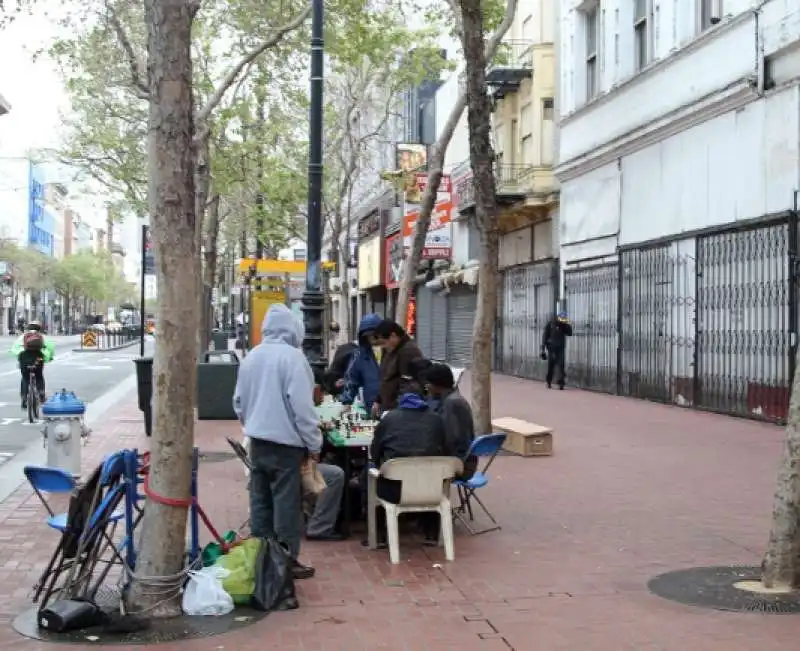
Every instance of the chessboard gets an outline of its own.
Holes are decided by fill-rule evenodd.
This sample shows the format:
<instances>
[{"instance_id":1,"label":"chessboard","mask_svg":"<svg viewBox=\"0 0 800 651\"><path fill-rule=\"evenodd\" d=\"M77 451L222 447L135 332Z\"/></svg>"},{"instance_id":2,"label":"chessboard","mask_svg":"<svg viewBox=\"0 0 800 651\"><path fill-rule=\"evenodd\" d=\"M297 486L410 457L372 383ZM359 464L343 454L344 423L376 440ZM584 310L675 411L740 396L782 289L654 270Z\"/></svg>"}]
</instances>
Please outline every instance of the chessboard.
<instances>
[{"instance_id":1,"label":"chessboard","mask_svg":"<svg viewBox=\"0 0 800 651\"><path fill-rule=\"evenodd\" d=\"M371 444L377 422L366 418L363 413L355 411L350 411L341 415L340 419L334 422L339 438L344 445L356 446L360 445L367 446Z\"/></svg>"}]
</instances>

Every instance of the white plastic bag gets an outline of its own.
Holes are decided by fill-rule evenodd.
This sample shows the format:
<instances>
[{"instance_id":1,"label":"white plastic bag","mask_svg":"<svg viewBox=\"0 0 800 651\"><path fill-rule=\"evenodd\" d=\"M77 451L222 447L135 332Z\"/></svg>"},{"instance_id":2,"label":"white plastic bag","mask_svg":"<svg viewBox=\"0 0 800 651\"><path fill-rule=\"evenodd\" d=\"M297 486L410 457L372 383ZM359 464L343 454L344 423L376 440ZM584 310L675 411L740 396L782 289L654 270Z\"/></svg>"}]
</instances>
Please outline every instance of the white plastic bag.
<instances>
[{"instance_id":1,"label":"white plastic bag","mask_svg":"<svg viewBox=\"0 0 800 651\"><path fill-rule=\"evenodd\" d=\"M235 609L232 597L225 591L222 585L222 580L230 573L224 567L210 566L197 571L189 571L189 580L184 590L182 601L182 608L185 614L191 616L226 615Z\"/></svg>"}]
</instances>

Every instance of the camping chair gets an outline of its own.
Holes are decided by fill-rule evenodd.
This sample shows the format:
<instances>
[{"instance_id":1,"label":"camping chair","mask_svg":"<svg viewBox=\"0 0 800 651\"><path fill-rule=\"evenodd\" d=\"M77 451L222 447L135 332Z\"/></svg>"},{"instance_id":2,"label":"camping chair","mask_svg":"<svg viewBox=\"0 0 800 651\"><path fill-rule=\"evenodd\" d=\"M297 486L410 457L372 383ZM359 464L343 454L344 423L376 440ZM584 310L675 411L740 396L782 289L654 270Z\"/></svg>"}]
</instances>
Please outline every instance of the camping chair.
<instances>
[{"instance_id":1,"label":"camping chair","mask_svg":"<svg viewBox=\"0 0 800 651\"><path fill-rule=\"evenodd\" d=\"M409 457L389 460L378 469L372 468L369 472L368 507L371 529L370 534L371 542L375 535L375 506L382 506L386 513L387 536L391 563L396 565L400 563L399 544L399 515L410 512L436 512L440 513L441 531L445 549L445 556L448 561L454 561L454 547L452 506L449 497L449 481L464 468L461 460L454 457ZM400 503L396 504L388 502L377 497L377 481L379 477L402 482Z\"/></svg>"},{"instance_id":2,"label":"camping chair","mask_svg":"<svg viewBox=\"0 0 800 651\"><path fill-rule=\"evenodd\" d=\"M501 529L501 527L475 492L489 484L487 472L498 454L506 438L506 433L494 433L477 437L471 445L467 455L487 459L482 469L477 470L469 480L457 480L453 482L458 492L459 504L454 511L455 516L459 519L472 536ZM474 529L470 522L474 521L474 515L472 505L473 499L493 523L493 526L480 530Z\"/></svg>"},{"instance_id":3,"label":"camping chair","mask_svg":"<svg viewBox=\"0 0 800 651\"><path fill-rule=\"evenodd\" d=\"M47 525L61 532L59 543L46 568L35 587L34 602L40 601L40 608L44 608L54 594L68 598L79 596L93 597L107 574L106 569L91 588L93 570L106 548L110 546L115 556L119 556L113 543L113 534L117 524L124 516L124 512L116 510L123 498L122 477L123 466L121 453L114 453L95 470L84 485L76 486L71 476L72 492L68 513L56 515L41 493L66 493L68 473L60 469L29 466L23 471L48 512ZM59 580L66 572L66 579L58 586Z\"/></svg>"}]
</instances>

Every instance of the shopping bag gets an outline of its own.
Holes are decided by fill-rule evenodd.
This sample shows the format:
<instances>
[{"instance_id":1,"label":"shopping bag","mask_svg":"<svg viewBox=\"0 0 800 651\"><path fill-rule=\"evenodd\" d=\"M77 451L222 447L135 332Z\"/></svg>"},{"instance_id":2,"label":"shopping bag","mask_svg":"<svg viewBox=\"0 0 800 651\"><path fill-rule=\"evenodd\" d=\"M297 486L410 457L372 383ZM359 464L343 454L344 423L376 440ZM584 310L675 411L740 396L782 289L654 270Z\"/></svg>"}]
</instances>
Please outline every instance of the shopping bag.
<instances>
[{"instance_id":1,"label":"shopping bag","mask_svg":"<svg viewBox=\"0 0 800 651\"><path fill-rule=\"evenodd\" d=\"M217 560L214 566L226 569L229 573L222 581L222 586L232 598L235 605L249 605L255 590L255 569L261 543L260 538L248 538Z\"/></svg>"},{"instance_id":2,"label":"shopping bag","mask_svg":"<svg viewBox=\"0 0 800 651\"><path fill-rule=\"evenodd\" d=\"M292 571L292 559L287 546L273 538L261 538L255 571L255 590L253 594L252 605L257 610L265 611L293 609L299 607L295 595L294 581Z\"/></svg>"},{"instance_id":3,"label":"shopping bag","mask_svg":"<svg viewBox=\"0 0 800 651\"><path fill-rule=\"evenodd\" d=\"M312 494L316 496L323 492L326 487L324 479L317 466L317 462L308 457L303 463L301 467L301 478L302 490L304 494Z\"/></svg>"},{"instance_id":4,"label":"shopping bag","mask_svg":"<svg viewBox=\"0 0 800 651\"><path fill-rule=\"evenodd\" d=\"M222 580L228 573L224 568L213 566L196 571L189 571L189 580L184 590L182 602L182 609L186 615L195 616L218 616L230 613L234 608L233 598L223 589Z\"/></svg>"},{"instance_id":5,"label":"shopping bag","mask_svg":"<svg viewBox=\"0 0 800 651\"><path fill-rule=\"evenodd\" d=\"M239 540L238 533L233 530L229 530L222 536L225 547L219 542L215 540L209 543L202 549L201 554L202 565L206 567L214 565L219 558L224 554L225 550L229 548Z\"/></svg>"}]
</instances>

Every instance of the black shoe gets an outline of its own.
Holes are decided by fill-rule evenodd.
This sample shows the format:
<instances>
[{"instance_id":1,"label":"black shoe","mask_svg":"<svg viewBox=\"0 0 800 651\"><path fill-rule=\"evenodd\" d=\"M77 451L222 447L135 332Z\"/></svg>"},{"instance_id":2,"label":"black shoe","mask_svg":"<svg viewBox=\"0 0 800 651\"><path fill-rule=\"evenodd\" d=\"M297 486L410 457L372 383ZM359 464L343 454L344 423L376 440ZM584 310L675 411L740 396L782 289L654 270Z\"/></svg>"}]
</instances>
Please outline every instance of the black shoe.
<instances>
[{"instance_id":1,"label":"black shoe","mask_svg":"<svg viewBox=\"0 0 800 651\"><path fill-rule=\"evenodd\" d=\"M295 560L292 563L292 572L294 580L301 580L311 578L315 575L315 570L313 567L304 565Z\"/></svg>"},{"instance_id":2,"label":"black shoe","mask_svg":"<svg viewBox=\"0 0 800 651\"><path fill-rule=\"evenodd\" d=\"M565 386L563 385L559 385L559 390L564 390L565 388Z\"/></svg>"},{"instance_id":3,"label":"black shoe","mask_svg":"<svg viewBox=\"0 0 800 651\"><path fill-rule=\"evenodd\" d=\"M312 541L341 541L346 540L347 537L342 534L338 532L331 532L326 534L312 535L306 535L307 540Z\"/></svg>"}]
</instances>

